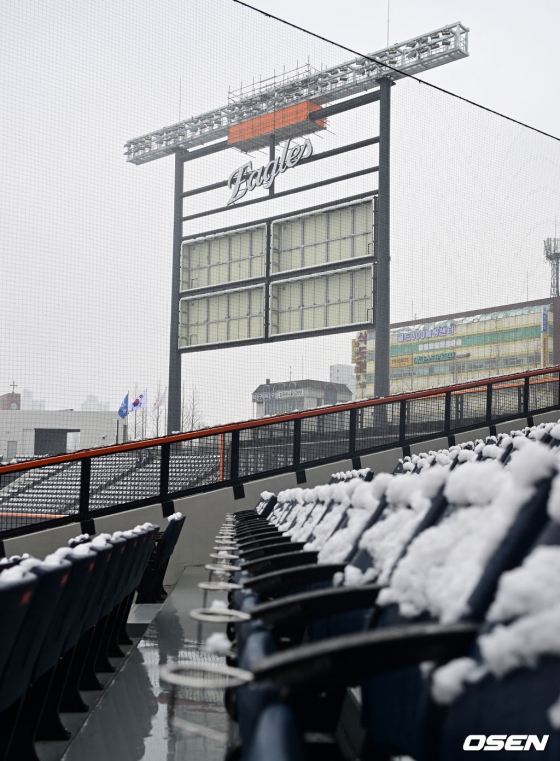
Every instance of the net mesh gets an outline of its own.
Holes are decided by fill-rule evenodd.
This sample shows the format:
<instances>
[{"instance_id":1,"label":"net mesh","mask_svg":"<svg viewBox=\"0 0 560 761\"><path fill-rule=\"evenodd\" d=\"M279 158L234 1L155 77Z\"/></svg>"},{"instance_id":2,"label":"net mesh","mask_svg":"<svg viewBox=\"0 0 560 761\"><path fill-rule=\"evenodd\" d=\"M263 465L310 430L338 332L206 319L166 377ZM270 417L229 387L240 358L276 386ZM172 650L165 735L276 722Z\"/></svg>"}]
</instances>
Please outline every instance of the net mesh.
<instances>
[{"instance_id":1,"label":"net mesh","mask_svg":"<svg viewBox=\"0 0 560 761\"><path fill-rule=\"evenodd\" d=\"M310 110L331 105L323 97L330 87L346 87L368 63L344 49L225 0L192 0L186 9L169 0L158 5L123 3L102 12L82 2L29 3L2 8L4 59L1 104L7 119L2 151L3 181L0 191L3 210L0 354L0 453L4 462L159 436L166 432L170 320L181 350L180 431L374 396L376 299L372 297L379 154L379 104L374 102L308 124L304 135L296 111L304 101ZM560 207L560 142L411 78L400 79L391 90L391 306L390 387L392 394L431 388L560 364L558 298L551 294L551 268L542 251L545 239L556 252L555 218ZM204 134L227 140L225 109L242 125L229 135L232 147L184 163L184 169L178 311L172 313L174 161L170 156L135 166L120 149L131 138L149 135L138 155L172 148L186 120L199 116L197 149L204 148ZM221 481L231 469L229 434L172 446L169 478L174 490ZM114 457L102 473L93 460L90 505L101 509L112 500L136 498L127 472L158 483L159 465L138 453ZM237 473L248 476L273 462L293 465L290 423L242 434ZM300 463L345 452L349 413L339 411L318 422L301 421ZM495 389L491 407L496 416L514 415L557 404L557 385L543 376L526 387L516 381ZM295 164L275 177L272 197L264 175L233 204L227 179L249 161L254 171L281 157L289 138ZM371 409L355 418L358 450L398 440L401 410L396 406L378 419ZM452 395L450 413L452 429L485 421L486 390ZM443 396L409 402L406 421L422 435L441 426L445 413ZM255 122L272 92L281 92L273 154L264 122ZM63 501L67 508L77 499L69 465ZM469 60L442 67L448 82ZM299 92L315 77L319 85L302 99Z\"/></svg>"}]
</instances>

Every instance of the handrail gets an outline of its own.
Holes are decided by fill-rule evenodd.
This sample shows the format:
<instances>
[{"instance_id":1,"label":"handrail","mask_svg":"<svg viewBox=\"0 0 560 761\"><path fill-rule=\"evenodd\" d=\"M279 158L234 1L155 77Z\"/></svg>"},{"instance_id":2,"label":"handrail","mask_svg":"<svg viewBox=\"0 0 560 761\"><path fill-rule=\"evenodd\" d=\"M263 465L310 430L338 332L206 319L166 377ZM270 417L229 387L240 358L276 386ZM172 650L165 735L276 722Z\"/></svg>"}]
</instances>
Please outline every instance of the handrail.
<instances>
[{"instance_id":1,"label":"handrail","mask_svg":"<svg viewBox=\"0 0 560 761\"><path fill-rule=\"evenodd\" d=\"M360 468L362 455L398 447L407 455L411 444L447 436L451 445L457 432L482 428L495 433L495 424L501 421L519 419L530 422L535 414L560 409L560 369L560 365L551 367L374 399L363 400L166 436L0 466L0 539L60 524L80 522L83 533L95 532L93 517L160 503L164 516L173 514L175 500L203 491L232 487L235 500L244 497L244 482L290 472L295 473L297 483L306 483L306 469L343 460L351 461L353 468ZM111 460L109 456L145 449L148 456ZM45 478L32 476L44 467L47 479L54 478L52 492L43 493ZM80 467L48 470L50 466L74 463ZM244 431L254 431L254 435L240 435ZM364 415L359 412L370 409L370 414ZM100 473L105 486L100 487Z\"/></svg>"},{"instance_id":2,"label":"handrail","mask_svg":"<svg viewBox=\"0 0 560 761\"><path fill-rule=\"evenodd\" d=\"M14 464L0 465L0 474L14 472L91 458L96 458L113 454L175 443L248 429L324 415L387 404L392 404L441 395L492 385L494 389L505 388L510 382L552 373L560 371L560 365L538 369L510 375L499 376L458 384L376 398L321 407L301 412L295 412L212 427L117 445L81 450L76 452L37 459Z\"/></svg>"}]
</instances>

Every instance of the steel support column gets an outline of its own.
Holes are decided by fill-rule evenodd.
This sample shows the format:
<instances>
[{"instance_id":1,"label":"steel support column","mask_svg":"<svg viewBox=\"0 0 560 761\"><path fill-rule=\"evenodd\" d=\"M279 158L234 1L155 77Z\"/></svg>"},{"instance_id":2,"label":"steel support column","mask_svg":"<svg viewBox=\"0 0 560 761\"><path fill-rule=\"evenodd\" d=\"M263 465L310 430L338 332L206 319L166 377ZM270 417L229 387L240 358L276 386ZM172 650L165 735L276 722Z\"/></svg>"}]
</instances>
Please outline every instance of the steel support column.
<instances>
[{"instance_id":1,"label":"steel support column","mask_svg":"<svg viewBox=\"0 0 560 761\"><path fill-rule=\"evenodd\" d=\"M379 164L378 207L376 260L375 327L375 358L374 389L375 397L384 397L390 394L389 370L390 338L390 137L391 81L384 77L380 82Z\"/></svg>"},{"instance_id":2,"label":"steel support column","mask_svg":"<svg viewBox=\"0 0 560 761\"><path fill-rule=\"evenodd\" d=\"M183 206L184 164L183 153L177 150L175 157L174 206L173 248L172 265L172 283L170 329L169 362L167 432L179 431L181 427L181 355L179 351L179 339L180 325L179 304Z\"/></svg>"}]
</instances>

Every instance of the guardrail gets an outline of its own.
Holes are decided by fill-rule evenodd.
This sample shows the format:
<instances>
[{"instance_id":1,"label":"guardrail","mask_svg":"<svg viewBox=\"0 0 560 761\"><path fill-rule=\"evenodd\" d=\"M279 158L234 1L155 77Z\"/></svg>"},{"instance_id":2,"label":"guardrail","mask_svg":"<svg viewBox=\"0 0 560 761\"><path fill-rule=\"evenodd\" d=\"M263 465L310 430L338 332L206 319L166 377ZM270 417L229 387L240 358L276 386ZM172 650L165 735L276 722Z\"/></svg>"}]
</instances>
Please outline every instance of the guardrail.
<instances>
[{"instance_id":1,"label":"guardrail","mask_svg":"<svg viewBox=\"0 0 560 761\"><path fill-rule=\"evenodd\" d=\"M0 539L63 523L80 521L85 528L93 517L162 502L165 514L173 512L172 500L195 493L231 485L239 496L244 482L295 470L299 482L304 482L304 468L350 458L358 468L361 455L441 436L451 437L458 432L555 409L560 406L560 366L378 399L371 399L152 439L0 466Z\"/></svg>"}]
</instances>

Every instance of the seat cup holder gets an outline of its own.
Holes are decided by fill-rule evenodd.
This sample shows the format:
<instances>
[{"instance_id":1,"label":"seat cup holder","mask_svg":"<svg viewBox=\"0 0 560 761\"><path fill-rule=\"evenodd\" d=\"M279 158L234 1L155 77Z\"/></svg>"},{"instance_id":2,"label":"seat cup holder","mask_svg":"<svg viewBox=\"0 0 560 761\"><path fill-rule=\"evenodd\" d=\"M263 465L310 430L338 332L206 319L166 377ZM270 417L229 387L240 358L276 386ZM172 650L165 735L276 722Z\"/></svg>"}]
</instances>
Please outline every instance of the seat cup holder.
<instances>
[{"instance_id":1,"label":"seat cup holder","mask_svg":"<svg viewBox=\"0 0 560 761\"><path fill-rule=\"evenodd\" d=\"M236 590L243 589L243 585L231 582L217 581L205 581L198 584L199 588L205 591L232 591Z\"/></svg>"},{"instance_id":2,"label":"seat cup holder","mask_svg":"<svg viewBox=\"0 0 560 761\"><path fill-rule=\"evenodd\" d=\"M198 608L190 611L190 617L197 621L203 622L220 623L237 623L251 620L251 615L238 610L223 608Z\"/></svg>"},{"instance_id":3,"label":"seat cup holder","mask_svg":"<svg viewBox=\"0 0 560 761\"><path fill-rule=\"evenodd\" d=\"M215 573L226 574L236 572L242 570L241 567L232 565L222 564L205 564L206 569Z\"/></svg>"},{"instance_id":4,"label":"seat cup holder","mask_svg":"<svg viewBox=\"0 0 560 761\"><path fill-rule=\"evenodd\" d=\"M187 735L195 735L203 737L225 745L227 741L228 737L227 733L202 725L197 724L175 716L171 718L171 724L183 732ZM175 684L173 688L174 690L176 688Z\"/></svg>"},{"instance_id":5,"label":"seat cup holder","mask_svg":"<svg viewBox=\"0 0 560 761\"><path fill-rule=\"evenodd\" d=\"M171 685L205 690L226 689L245 685L254 681L254 676L252 672L232 667L225 664L203 663L191 663L187 664L173 663L162 666L160 670L160 678ZM200 672L215 675L216 679L199 678L188 676L189 672Z\"/></svg>"},{"instance_id":6,"label":"seat cup holder","mask_svg":"<svg viewBox=\"0 0 560 761\"><path fill-rule=\"evenodd\" d=\"M221 550L219 553L210 553L209 557L214 559L221 560L238 560L238 555L231 554Z\"/></svg>"}]
</instances>

